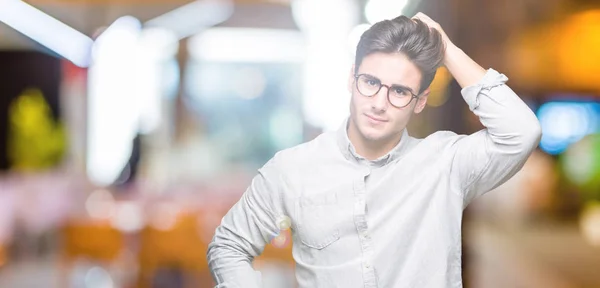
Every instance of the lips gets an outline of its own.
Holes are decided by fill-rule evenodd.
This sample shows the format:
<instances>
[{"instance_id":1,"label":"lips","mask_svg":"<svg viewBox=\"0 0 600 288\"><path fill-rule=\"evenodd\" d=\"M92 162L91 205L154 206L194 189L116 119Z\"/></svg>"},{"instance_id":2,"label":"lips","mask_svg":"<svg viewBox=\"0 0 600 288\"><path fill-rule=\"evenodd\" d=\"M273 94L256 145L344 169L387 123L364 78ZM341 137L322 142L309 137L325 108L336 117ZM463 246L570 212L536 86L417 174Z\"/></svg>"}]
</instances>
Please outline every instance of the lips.
<instances>
[{"instance_id":1,"label":"lips","mask_svg":"<svg viewBox=\"0 0 600 288\"><path fill-rule=\"evenodd\" d=\"M379 122L387 122L387 120L379 118L366 114L365 115L365 116L374 121Z\"/></svg>"}]
</instances>

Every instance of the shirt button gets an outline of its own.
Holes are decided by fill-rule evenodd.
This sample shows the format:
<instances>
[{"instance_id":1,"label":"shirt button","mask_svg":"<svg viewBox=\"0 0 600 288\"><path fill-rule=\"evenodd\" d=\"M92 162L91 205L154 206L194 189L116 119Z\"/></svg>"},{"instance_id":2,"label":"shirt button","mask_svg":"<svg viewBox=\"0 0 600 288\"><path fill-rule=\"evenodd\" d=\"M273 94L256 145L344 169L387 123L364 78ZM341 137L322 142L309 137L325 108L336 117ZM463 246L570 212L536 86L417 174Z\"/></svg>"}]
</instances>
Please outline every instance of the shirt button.
<instances>
[{"instance_id":1,"label":"shirt button","mask_svg":"<svg viewBox=\"0 0 600 288\"><path fill-rule=\"evenodd\" d=\"M366 269L370 269L371 267L369 263L365 263L364 266Z\"/></svg>"}]
</instances>

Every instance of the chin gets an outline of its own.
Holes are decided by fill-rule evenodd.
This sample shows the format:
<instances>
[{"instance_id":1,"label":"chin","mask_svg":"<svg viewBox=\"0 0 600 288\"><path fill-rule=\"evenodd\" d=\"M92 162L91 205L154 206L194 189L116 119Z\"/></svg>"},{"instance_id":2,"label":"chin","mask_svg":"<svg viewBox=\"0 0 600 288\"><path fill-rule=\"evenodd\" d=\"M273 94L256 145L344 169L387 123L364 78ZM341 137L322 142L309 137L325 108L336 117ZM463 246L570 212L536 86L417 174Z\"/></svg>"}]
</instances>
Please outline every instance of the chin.
<instances>
[{"instance_id":1,"label":"chin","mask_svg":"<svg viewBox=\"0 0 600 288\"><path fill-rule=\"evenodd\" d=\"M368 127L370 126L366 125L359 129L362 135L366 140L373 141L379 141L385 139L389 136L389 133L387 133L378 129L374 129L373 127Z\"/></svg>"}]
</instances>

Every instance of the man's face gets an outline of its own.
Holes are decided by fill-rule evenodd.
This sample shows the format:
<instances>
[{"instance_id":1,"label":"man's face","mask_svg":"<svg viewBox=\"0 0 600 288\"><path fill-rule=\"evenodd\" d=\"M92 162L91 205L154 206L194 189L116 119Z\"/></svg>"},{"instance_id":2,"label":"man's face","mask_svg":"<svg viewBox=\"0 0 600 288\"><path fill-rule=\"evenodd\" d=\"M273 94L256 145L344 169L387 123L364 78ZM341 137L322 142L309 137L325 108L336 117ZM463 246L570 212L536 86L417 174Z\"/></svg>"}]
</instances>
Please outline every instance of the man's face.
<instances>
[{"instance_id":1,"label":"man's face","mask_svg":"<svg viewBox=\"0 0 600 288\"><path fill-rule=\"evenodd\" d=\"M417 99L413 99L405 108L395 108L388 100L388 87L382 86L378 93L371 97L364 96L357 89L353 66L349 80L348 89L352 94L350 108L350 124L363 139L374 142L387 141L399 136L410 120L412 113L420 113L424 108L429 90L425 90ZM410 88L414 94L418 94L420 88L421 73L415 65L402 54L375 53L364 57L356 75L365 74L375 80L369 83L379 83L389 86L395 85Z\"/></svg>"}]
</instances>

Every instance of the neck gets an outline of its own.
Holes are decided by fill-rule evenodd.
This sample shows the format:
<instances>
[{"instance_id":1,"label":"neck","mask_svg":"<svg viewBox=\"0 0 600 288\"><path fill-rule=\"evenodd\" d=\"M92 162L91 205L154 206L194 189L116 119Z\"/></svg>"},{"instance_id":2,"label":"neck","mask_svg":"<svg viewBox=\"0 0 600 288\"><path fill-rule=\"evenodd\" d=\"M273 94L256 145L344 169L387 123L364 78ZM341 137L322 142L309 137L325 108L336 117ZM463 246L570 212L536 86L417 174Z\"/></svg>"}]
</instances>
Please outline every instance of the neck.
<instances>
[{"instance_id":1,"label":"neck","mask_svg":"<svg viewBox=\"0 0 600 288\"><path fill-rule=\"evenodd\" d=\"M379 158L385 155L390 152L393 148L397 146L401 139L402 135L401 133L384 139L376 140L371 140L366 138L360 134L355 124L350 120L348 124L347 131L348 137L355 149L357 154L369 160L374 160Z\"/></svg>"}]
</instances>

